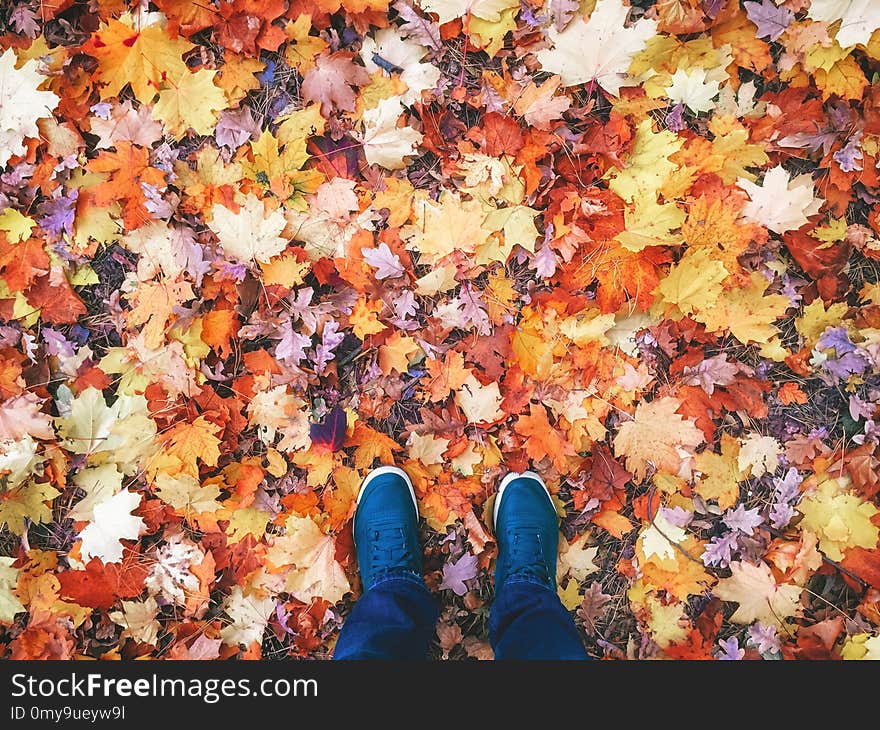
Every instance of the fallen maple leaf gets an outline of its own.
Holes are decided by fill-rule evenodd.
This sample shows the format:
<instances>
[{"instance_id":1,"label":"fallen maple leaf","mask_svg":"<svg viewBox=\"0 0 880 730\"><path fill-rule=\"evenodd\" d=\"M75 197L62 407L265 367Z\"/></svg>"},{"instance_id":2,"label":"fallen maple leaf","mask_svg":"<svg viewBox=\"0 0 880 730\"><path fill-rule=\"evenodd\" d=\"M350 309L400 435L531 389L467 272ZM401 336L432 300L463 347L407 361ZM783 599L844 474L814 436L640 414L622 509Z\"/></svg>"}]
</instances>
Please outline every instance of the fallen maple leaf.
<instances>
[{"instance_id":1,"label":"fallen maple leaf","mask_svg":"<svg viewBox=\"0 0 880 730\"><path fill-rule=\"evenodd\" d=\"M749 194L750 200L743 209L742 214L744 218L762 224L776 233L780 233L799 228L808 222L808 217L818 213L823 201L814 197L811 177L806 173L791 179L788 173L780 164L765 173L761 186L740 177L736 183Z\"/></svg>"},{"instance_id":2,"label":"fallen maple leaf","mask_svg":"<svg viewBox=\"0 0 880 730\"><path fill-rule=\"evenodd\" d=\"M564 472L568 467L567 458L578 454L572 445L549 423L546 408L542 405L529 404L529 415L520 415L513 429L521 435L526 437L524 444L525 449L529 456L536 461L549 457L556 469Z\"/></svg>"},{"instance_id":3,"label":"fallen maple leaf","mask_svg":"<svg viewBox=\"0 0 880 730\"><path fill-rule=\"evenodd\" d=\"M732 575L721 580L713 589L713 593L722 600L738 602L739 606L731 617L733 623L748 624L757 621L765 625L782 626L786 619L800 614L799 598L803 590L800 586L789 584L777 584L769 567L763 561L758 565L740 561L730 563Z\"/></svg>"},{"instance_id":4,"label":"fallen maple leaf","mask_svg":"<svg viewBox=\"0 0 880 730\"><path fill-rule=\"evenodd\" d=\"M11 156L21 156L25 154L24 137L36 137L40 134L37 124L38 119L48 117L57 106L60 99L55 93L38 89L45 79L37 70L37 60L31 59L16 70L17 57L13 48L7 48L0 57L0 168L5 167Z\"/></svg>"},{"instance_id":5,"label":"fallen maple leaf","mask_svg":"<svg viewBox=\"0 0 880 730\"><path fill-rule=\"evenodd\" d=\"M576 16L561 33L554 25L545 32L553 48L538 51L536 56L544 71L559 74L564 85L569 86L595 81L606 91L616 96L623 85L633 85L634 81L626 73L633 56L645 48L646 41L656 34L656 21L641 18L629 27L624 26L630 10L619 0L598 0L588 21Z\"/></svg>"},{"instance_id":6,"label":"fallen maple leaf","mask_svg":"<svg viewBox=\"0 0 880 730\"><path fill-rule=\"evenodd\" d=\"M252 266L254 262L267 262L286 248L288 241L279 235L287 225L283 214L279 209L267 214L263 202L252 194L247 194L237 213L222 205L217 204L213 206L211 227L217 236L220 246L225 254L234 261Z\"/></svg>"},{"instance_id":7,"label":"fallen maple leaf","mask_svg":"<svg viewBox=\"0 0 880 730\"><path fill-rule=\"evenodd\" d=\"M137 539L145 527L143 519L129 514L141 504L141 495L124 489L95 506L93 511L94 519L78 536L81 541L81 555L86 562L92 557L97 557L104 563L120 562L123 555L123 545L121 541Z\"/></svg>"},{"instance_id":8,"label":"fallen maple leaf","mask_svg":"<svg viewBox=\"0 0 880 730\"><path fill-rule=\"evenodd\" d=\"M637 406L634 419L622 423L613 442L615 455L625 457L627 469L640 479L644 479L649 471L661 471L673 474L679 473L684 468L684 461L688 456L688 449L694 449L705 440L702 432L695 426L693 421L685 419L676 412L682 402L667 395L649 403L642 402Z\"/></svg>"}]
</instances>

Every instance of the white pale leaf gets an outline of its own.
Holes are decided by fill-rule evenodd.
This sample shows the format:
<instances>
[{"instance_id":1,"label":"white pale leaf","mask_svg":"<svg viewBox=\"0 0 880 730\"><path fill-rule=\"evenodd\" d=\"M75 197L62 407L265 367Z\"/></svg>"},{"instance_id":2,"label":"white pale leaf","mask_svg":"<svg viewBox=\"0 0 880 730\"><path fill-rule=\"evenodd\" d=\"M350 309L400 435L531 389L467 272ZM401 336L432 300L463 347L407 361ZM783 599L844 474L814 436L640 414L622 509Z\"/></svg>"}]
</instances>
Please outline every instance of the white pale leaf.
<instances>
[{"instance_id":1,"label":"white pale leaf","mask_svg":"<svg viewBox=\"0 0 880 730\"><path fill-rule=\"evenodd\" d=\"M544 71L559 74L565 87L594 81L606 91L616 96L621 86L631 86L636 82L626 74L633 56L644 49L647 41L656 34L657 21L642 18L628 27L624 26L630 9L619 0L599 0L588 21L578 16L560 33L553 25L545 32L552 47L537 52L536 56Z\"/></svg>"},{"instance_id":2,"label":"white pale leaf","mask_svg":"<svg viewBox=\"0 0 880 730\"><path fill-rule=\"evenodd\" d=\"M141 495L125 489L94 507L94 520L80 534L82 560L86 563L93 557L98 557L103 563L119 562L122 558L123 546L120 540L133 540L138 538L145 525L141 518L130 514L140 505Z\"/></svg>"}]
</instances>

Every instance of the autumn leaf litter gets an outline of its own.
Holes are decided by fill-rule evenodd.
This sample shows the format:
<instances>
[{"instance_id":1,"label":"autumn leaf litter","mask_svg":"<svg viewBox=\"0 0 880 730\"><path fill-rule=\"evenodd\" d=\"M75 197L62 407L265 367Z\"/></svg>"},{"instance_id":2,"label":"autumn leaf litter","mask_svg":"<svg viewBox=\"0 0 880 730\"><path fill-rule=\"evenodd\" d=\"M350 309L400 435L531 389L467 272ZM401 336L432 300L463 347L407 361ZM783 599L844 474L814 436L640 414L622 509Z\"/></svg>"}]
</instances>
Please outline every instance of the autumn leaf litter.
<instances>
[{"instance_id":1,"label":"autumn leaf litter","mask_svg":"<svg viewBox=\"0 0 880 730\"><path fill-rule=\"evenodd\" d=\"M678 0L668 3L405 0L223 2L214 7L159 0L139 5L21 2L0 23L0 651L5 658L330 658L339 628L361 591L350 528L357 487L373 465L393 462L407 469L419 497L426 583L443 603L431 656L456 660L492 658L487 635L496 549L489 519L497 481L509 469L536 468L547 482L562 520L557 588L593 657L615 659L880 659L880 530L877 409L880 402L880 217L878 205L880 14L830 0Z\"/></svg>"}]
</instances>

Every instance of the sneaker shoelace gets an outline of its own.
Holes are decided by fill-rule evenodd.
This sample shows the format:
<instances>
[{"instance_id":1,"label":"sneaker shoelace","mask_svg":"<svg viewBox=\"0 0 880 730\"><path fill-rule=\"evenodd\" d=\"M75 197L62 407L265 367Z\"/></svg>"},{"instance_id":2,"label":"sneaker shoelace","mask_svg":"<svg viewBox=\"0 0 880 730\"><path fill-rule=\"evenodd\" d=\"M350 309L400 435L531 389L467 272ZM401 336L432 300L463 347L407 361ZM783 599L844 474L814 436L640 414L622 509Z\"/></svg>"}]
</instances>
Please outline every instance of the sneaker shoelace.
<instances>
[{"instance_id":1,"label":"sneaker shoelace","mask_svg":"<svg viewBox=\"0 0 880 730\"><path fill-rule=\"evenodd\" d=\"M402 567L407 569L413 560L405 538L404 530L397 526L381 526L373 529L373 538L371 546L371 570Z\"/></svg>"},{"instance_id":2,"label":"sneaker shoelace","mask_svg":"<svg viewBox=\"0 0 880 730\"><path fill-rule=\"evenodd\" d=\"M545 582L549 582L549 576L544 558L543 543L539 530L533 527L525 527L516 531L512 536L510 548L510 561L512 565L517 566L509 575L530 575L536 577Z\"/></svg>"}]
</instances>

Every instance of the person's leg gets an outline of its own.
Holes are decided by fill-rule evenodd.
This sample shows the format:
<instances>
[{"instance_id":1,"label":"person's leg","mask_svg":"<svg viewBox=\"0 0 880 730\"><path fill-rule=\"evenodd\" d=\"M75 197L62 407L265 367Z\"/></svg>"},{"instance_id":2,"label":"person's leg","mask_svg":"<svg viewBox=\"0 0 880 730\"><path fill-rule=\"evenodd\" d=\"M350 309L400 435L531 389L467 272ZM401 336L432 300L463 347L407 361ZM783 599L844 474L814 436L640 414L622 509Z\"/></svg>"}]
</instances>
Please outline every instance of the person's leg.
<instances>
[{"instance_id":1,"label":"person's leg","mask_svg":"<svg viewBox=\"0 0 880 730\"><path fill-rule=\"evenodd\" d=\"M372 471L363 482L357 500L353 531L358 564L364 591L341 630L334 653L334 659L425 659L438 614L438 608L421 576L421 552L418 540L418 513L414 490L406 473L396 467L384 466Z\"/></svg>"},{"instance_id":2,"label":"person's leg","mask_svg":"<svg viewBox=\"0 0 880 730\"><path fill-rule=\"evenodd\" d=\"M583 660L588 658L578 631L570 615L561 602L555 590L535 579L511 577L497 592L490 612L489 635L496 659L545 660Z\"/></svg>"},{"instance_id":3,"label":"person's leg","mask_svg":"<svg viewBox=\"0 0 880 730\"><path fill-rule=\"evenodd\" d=\"M334 651L334 659L342 660L359 659L425 659L438 617L438 606L419 575L412 573L393 573L377 582L360 597L343 626Z\"/></svg>"},{"instance_id":4,"label":"person's leg","mask_svg":"<svg viewBox=\"0 0 880 730\"><path fill-rule=\"evenodd\" d=\"M579 634L570 615L563 606L556 592L556 566L558 542L558 519L549 493L540 477L532 471L521 474L509 474L501 483L494 510L495 535L499 550L495 573L495 598L490 615L490 641L497 659L583 660L588 658Z\"/></svg>"}]
</instances>

